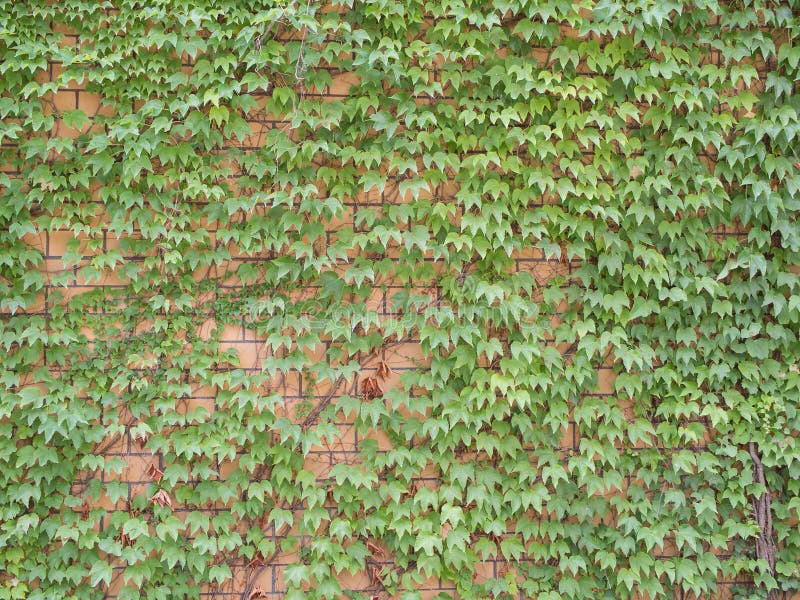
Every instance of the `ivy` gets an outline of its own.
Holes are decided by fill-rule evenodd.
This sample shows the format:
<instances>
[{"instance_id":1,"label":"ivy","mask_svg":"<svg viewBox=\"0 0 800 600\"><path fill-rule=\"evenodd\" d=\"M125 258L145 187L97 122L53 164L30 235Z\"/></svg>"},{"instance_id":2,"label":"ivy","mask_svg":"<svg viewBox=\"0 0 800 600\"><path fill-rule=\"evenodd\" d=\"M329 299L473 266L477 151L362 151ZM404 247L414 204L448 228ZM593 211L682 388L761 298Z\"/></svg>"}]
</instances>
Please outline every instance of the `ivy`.
<instances>
[{"instance_id":1,"label":"ivy","mask_svg":"<svg viewBox=\"0 0 800 600\"><path fill-rule=\"evenodd\" d=\"M422 598L577 598L690 597L779 598L800 590L800 342L800 189L798 9L797 1L470 1L192 2L0 0L0 490L0 598L268 598Z\"/></svg>"}]
</instances>

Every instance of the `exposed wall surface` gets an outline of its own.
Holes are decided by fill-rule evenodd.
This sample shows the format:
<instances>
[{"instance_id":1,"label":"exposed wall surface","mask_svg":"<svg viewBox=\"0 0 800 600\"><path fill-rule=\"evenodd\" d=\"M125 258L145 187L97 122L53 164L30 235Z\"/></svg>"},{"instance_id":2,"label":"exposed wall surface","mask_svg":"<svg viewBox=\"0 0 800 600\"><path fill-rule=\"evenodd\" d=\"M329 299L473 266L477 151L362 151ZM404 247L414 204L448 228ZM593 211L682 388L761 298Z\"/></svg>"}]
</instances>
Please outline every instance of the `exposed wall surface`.
<instances>
[{"instance_id":1,"label":"exposed wall surface","mask_svg":"<svg viewBox=\"0 0 800 600\"><path fill-rule=\"evenodd\" d=\"M0 599L119 598L597 598L791 598L800 587L800 341L800 191L798 1L770 2L372 0L343 2L0 0L0 373Z\"/></svg>"}]
</instances>

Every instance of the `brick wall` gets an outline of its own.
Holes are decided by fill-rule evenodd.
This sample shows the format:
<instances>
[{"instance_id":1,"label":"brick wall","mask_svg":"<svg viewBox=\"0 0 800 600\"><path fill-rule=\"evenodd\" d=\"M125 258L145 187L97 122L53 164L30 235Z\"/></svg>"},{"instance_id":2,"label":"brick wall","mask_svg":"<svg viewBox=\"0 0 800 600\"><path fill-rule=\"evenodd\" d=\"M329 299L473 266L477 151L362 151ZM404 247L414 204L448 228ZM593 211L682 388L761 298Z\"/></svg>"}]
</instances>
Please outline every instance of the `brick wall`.
<instances>
[{"instance_id":1,"label":"brick wall","mask_svg":"<svg viewBox=\"0 0 800 600\"><path fill-rule=\"evenodd\" d=\"M164 470L162 458L141 447L129 434L107 448L106 456L122 458L126 466L119 479L127 485L128 500L145 493L153 479L153 469ZM220 589L208 589L204 596L218 598L239 598L254 574L259 573L254 585L263 592L264 597L278 598L283 596L282 568L295 557L296 553L281 554L263 570L243 562L236 571L234 582ZM342 437L336 445L313 448L308 456L307 464L324 482L334 464L358 461L358 447L361 440L352 423L343 420L337 423ZM359 393L358 377L333 389L330 385L310 386L301 373L295 372L274 381L275 390L280 390L288 415L305 399L317 404L333 393ZM254 373L261 370L265 354L264 337L257 334L244 318L239 326L224 326L222 338L223 348L235 351L241 368ZM71 231L52 230L26 236L26 242L44 252L46 273L51 277L69 268L78 273L78 267L67 267L63 260L69 241L75 237ZM417 339L401 339L390 345L380 357L394 372L383 385L387 388L395 386L402 371L426 364ZM80 109L90 115L106 110L102 98L77 86L60 89L53 97L53 105L58 110ZM516 258L515 269L533 272L537 280L545 281L556 273L569 273L572 266L568 263L544 259L537 250ZM337 226L352 226L352 217L357 209L369 205L380 209L391 190L391 184L383 196L369 195L348 201L349 221L328 224L328 240L336 234ZM390 285L384 290L376 290L367 303L367 308L377 313L383 323L396 317L390 306L389 298L399 287ZM263 142L265 133L271 128L287 125L265 113L251 122L253 136L242 148L257 149ZM100 281L85 282L79 277L64 291L68 298L100 287L122 286L122 282L110 272ZM565 459L578 450L579 438L574 422L571 418L565 425L558 450ZM105 230L94 251L86 238L80 238L85 256L83 264L88 264L92 254L116 247L120 240ZM203 406L214 411L215 393L210 389L194 388L187 408ZM342 585L353 590L378 591L367 571L356 576L343 578ZM346 97L355 78L346 74L336 76L335 84L325 95L329 98ZM504 575L505 563L487 562L473 575L477 581ZM597 392L598 397L612 396L613 373L609 367L601 370ZM441 592L450 593L452 589L438 581L429 581L423 586L425 598L432 598ZM268 257L242 255L233 257L220 267L220 272L236 268L241 261L257 261ZM41 76L42 80L50 80L60 72L61 65L51 62ZM731 586L749 582L721 581L720 597L727 597ZM30 307L28 312L46 315L47 289L39 307ZM437 289L422 286L418 292L430 295L432 304L438 300ZM437 480L434 472L428 477L419 478L418 486L433 486ZM210 312L208 321L199 325L199 331L210 332L216 325ZM363 364L362 375L371 375L377 367L377 360ZM78 44L77 36L64 32L64 43ZM213 224L207 224L212 241L217 234ZM125 261L144 260L137 256L124 256ZM719 235L743 235L739 232L721 231ZM91 336L103 336L103 331L86 331ZM663 557L672 556L670 546L664 549ZM384 440L375 434L382 449L387 447ZM226 509L216 507L208 510L215 514ZM175 513L186 512L176 502ZM98 224L103 222L103 215L97 215ZM115 507L107 502L104 506L110 510ZM193 64L186 62L185 69L190 70ZM231 279L231 286L242 285ZM318 357L324 358L323 348ZM305 537L301 544L310 543ZM70 134L62 130L59 135Z\"/></svg>"}]
</instances>

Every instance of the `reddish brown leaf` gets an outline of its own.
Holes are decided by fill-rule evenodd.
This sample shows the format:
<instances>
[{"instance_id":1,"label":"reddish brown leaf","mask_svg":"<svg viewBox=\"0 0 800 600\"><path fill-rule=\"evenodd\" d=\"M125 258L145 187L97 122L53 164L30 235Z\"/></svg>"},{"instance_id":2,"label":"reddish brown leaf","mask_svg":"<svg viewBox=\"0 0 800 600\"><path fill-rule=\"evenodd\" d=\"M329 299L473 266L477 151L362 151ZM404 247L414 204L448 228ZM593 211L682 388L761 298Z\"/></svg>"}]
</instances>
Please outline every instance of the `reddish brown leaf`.
<instances>
[{"instance_id":1,"label":"reddish brown leaf","mask_svg":"<svg viewBox=\"0 0 800 600\"><path fill-rule=\"evenodd\" d=\"M159 490L149 499L152 503L161 505L162 506L172 506L172 501L170 497L165 490Z\"/></svg>"},{"instance_id":2,"label":"reddish brown leaf","mask_svg":"<svg viewBox=\"0 0 800 600\"><path fill-rule=\"evenodd\" d=\"M453 529L452 526L449 522L445 522L441 527L440 531L442 539L446 539L449 532Z\"/></svg>"},{"instance_id":3,"label":"reddish brown leaf","mask_svg":"<svg viewBox=\"0 0 800 600\"><path fill-rule=\"evenodd\" d=\"M268 597L262 588L258 587L255 587L252 592L248 596L248 600L255 600Z\"/></svg>"},{"instance_id":4,"label":"reddish brown leaf","mask_svg":"<svg viewBox=\"0 0 800 600\"><path fill-rule=\"evenodd\" d=\"M378 364L376 372L377 376L378 377L385 380L394 372L389 365L385 361L381 360Z\"/></svg>"},{"instance_id":5,"label":"reddish brown leaf","mask_svg":"<svg viewBox=\"0 0 800 600\"><path fill-rule=\"evenodd\" d=\"M136 443L139 449L144 449L146 444L148 440L148 436L142 433L138 433L133 436L132 440Z\"/></svg>"},{"instance_id":6,"label":"reddish brown leaf","mask_svg":"<svg viewBox=\"0 0 800 600\"><path fill-rule=\"evenodd\" d=\"M383 395L383 390L379 383L378 379L374 375L369 377L365 378L362 384L362 393L367 401Z\"/></svg>"},{"instance_id":7,"label":"reddish brown leaf","mask_svg":"<svg viewBox=\"0 0 800 600\"><path fill-rule=\"evenodd\" d=\"M372 565L367 565L367 573L370 579L371 585L382 585L383 581L380 572L380 568L376 566Z\"/></svg>"},{"instance_id":8,"label":"reddish brown leaf","mask_svg":"<svg viewBox=\"0 0 800 600\"><path fill-rule=\"evenodd\" d=\"M367 541L366 544L367 549L371 552L373 556L384 557L385 554L382 548L376 544L370 541Z\"/></svg>"},{"instance_id":9,"label":"reddish brown leaf","mask_svg":"<svg viewBox=\"0 0 800 600\"><path fill-rule=\"evenodd\" d=\"M257 552L248 564L248 568L256 568L261 566L265 563L265 558L261 552Z\"/></svg>"},{"instance_id":10,"label":"reddish brown leaf","mask_svg":"<svg viewBox=\"0 0 800 600\"><path fill-rule=\"evenodd\" d=\"M147 475L153 480L157 482L161 481L164 473L153 464L151 464L147 470Z\"/></svg>"}]
</instances>

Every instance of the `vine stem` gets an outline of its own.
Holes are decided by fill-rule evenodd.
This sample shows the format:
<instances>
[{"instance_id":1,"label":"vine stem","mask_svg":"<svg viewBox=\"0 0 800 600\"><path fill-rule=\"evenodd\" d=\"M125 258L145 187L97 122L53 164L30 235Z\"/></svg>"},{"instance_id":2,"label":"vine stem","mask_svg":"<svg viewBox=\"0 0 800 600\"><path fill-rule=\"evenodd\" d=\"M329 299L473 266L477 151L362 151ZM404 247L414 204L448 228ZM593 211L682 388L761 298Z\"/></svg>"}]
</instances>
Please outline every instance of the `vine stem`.
<instances>
[{"instance_id":1,"label":"vine stem","mask_svg":"<svg viewBox=\"0 0 800 600\"><path fill-rule=\"evenodd\" d=\"M250 597L259 578L277 557L281 551L279 540L285 538L289 533L291 529L290 524L284 524L281 532L276 532L275 538L276 542L276 548L251 575L248 579L247 584L240 597L243 600L249 600ZM302 429L305 430L314 423L326 406L328 406L336 394L339 388L345 380L345 376L340 376L329 393L304 420L301 425Z\"/></svg>"},{"instance_id":2,"label":"vine stem","mask_svg":"<svg viewBox=\"0 0 800 600\"><path fill-rule=\"evenodd\" d=\"M754 442L750 441L748 445L748 451L753 461L754 477L757 482L763 485L764 489L759 497L753 497L751 501L756 520L761 531L756 541L756 558L766 561L771 576L775 576L775 559L776 549L773 537L773 526L770 494L764 474L763 464ZM777 590L770 590L767 594L767 600L778 600L779 596Z\"/></svg>"}]
</instances>

